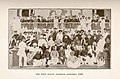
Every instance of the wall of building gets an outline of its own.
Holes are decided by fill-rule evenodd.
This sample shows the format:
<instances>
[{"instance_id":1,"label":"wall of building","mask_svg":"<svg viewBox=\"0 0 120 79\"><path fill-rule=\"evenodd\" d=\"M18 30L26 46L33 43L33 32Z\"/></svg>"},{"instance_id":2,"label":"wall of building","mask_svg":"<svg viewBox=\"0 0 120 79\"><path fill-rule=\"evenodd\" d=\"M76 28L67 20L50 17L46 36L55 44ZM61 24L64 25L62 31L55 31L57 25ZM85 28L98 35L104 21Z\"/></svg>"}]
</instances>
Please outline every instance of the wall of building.
<instances>
[{"instance_id":1,"label":"wall of building","mask_svg":"<svg viewBox=\"0 0 120 79\"><path fill-rule=\"evenodd\" d=\"M11 27L14 17L17 17L17 10L10 10L9 8L8 13L8 34L9 32L8 37L9 38L8 41L10 41L12 33L13 33L12 29L12 25Z\"/></svg>"},{"instance_id":2,"label":"wall of building","mask_svg":"<svg viewBox=\"0 0 120 79\"><path fill-rule=\"evenodd\" d=\"M34 10L35 12L35 16L39 16L38 15L45 17L45 18L49 16L49 14L50 10Z\"/></svg>"},{"instance_id":3,"label":"wall of building","mask_svg":"<svg viewBox=\"0 0 120 79\"><path fill-rule=\"evenodd\" d=\"M87 9L83 9L85 10L82 10L82 14L87 17L92 17L92 10Z\"/></svg>"},{"instance_id":4,"label":"wall of building","mask_svg":"<svg viewBox=\"0 0 120 79\"><path fill-rule=\"evenodd\" d=\"M15 9L11 9L13 10L9 9L8 12L8 21L9 23L12 19L13 20L14 17L17 17L17 10Z\"/></svg>"},{"instance_id":5,"label":"wall of building","mask_svg":"<svg viewBox=\"0 0 120 79\"><path fill-rule=\"evenodd\" d=\"M106 16L108 16L109 19L111 19L111 10L109 9L108 9L104 10L105 17Z\"/></svg>"}]
</instances>

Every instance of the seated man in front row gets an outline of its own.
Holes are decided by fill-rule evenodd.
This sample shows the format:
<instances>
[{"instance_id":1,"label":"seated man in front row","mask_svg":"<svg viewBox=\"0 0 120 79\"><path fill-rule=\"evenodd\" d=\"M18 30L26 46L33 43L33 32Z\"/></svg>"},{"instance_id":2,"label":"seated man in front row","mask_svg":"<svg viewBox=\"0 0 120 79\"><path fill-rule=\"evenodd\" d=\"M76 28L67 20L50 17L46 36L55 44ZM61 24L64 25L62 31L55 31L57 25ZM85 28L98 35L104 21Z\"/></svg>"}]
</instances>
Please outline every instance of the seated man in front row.
<instances>
[{"instance_id":1,"label":"seated man in front row","mask_svg":"<svg viewBox=\"0 0 120 79\"><path fill-rule=\"evenodd\" d=\"M27 61L29 65L38 66L39 66L43 65L44 61L43 63L42 57L43 51L41 47L38 48L36 43L33 43L33 47L30 47L29 49L29 53L27 55Z\"/></svg>"}]
</instances>

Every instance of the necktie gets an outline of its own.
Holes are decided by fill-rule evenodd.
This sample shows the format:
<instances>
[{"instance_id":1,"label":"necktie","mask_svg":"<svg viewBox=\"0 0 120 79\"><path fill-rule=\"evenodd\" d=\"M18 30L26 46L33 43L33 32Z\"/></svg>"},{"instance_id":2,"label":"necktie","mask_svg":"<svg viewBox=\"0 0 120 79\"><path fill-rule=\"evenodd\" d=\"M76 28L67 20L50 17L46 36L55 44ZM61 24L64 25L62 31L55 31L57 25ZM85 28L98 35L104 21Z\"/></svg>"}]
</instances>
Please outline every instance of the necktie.
<instances>
[{"instance_id":1,"label":"necktie","mask_svg":"<svg viewBox=\"0 0 120 79\"><path fill-rule=\"evenodd\" d=\"M82 41L82 45L84 45L84 38Z\"/></svg>"},{"instance_id":2,"label":"necktie","mask_svg":"<svg viewBox=\"0 0 120 79\"><path fill-rule=\"evenodd\" d=\"M96 46L94 46L94 50L96 50Z\"/></svg>"}]
</instances>

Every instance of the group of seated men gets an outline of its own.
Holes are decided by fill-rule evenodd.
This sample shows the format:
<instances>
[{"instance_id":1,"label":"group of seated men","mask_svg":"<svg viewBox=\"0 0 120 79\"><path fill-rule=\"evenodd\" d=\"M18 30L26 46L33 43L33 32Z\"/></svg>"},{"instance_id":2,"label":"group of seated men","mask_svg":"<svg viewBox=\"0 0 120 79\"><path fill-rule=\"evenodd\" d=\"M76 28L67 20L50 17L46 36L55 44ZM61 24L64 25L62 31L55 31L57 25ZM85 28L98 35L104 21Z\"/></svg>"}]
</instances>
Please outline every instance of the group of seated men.
<instances>
[{"instance_id":1,"label":"group of seated men","mask_svg":"<svg viewBox=\"0 0 120 79\"><path fill-rule=\"evenodd\" d=\"M58 65L62 64L65 65L70 68L77 68L83 65L92 65L103 66L107 63L108 65L110 54L110 29L108 29L104 28L104 33L101 33L101 30L87 30L89 31L81 30L74 30L72 31L53 28L53 30L47 29L43 31L39 32L27 32L19 33L18 35L17 31L13 31L16 33L14 35L13 33L12 39L10 43L10 49L14 48L18 49L17 55L19 56L19 66L22 66L22 58L24 58L24 66L30 65L37 66L43 66L48 67L52 65Z\"/></svg>"}]
</instances>

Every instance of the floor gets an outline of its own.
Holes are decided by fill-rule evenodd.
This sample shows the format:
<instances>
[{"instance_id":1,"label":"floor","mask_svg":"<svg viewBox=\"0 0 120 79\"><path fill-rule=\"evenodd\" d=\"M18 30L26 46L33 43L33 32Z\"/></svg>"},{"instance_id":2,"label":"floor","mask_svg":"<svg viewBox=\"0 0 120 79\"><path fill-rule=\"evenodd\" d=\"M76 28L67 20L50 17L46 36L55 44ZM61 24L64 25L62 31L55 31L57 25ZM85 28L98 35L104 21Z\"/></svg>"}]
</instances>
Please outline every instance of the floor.
<instances>
[{"instance_id":1,"label":"floor","mask_svg":"<svg viewBox=\"0 0 120 79\"><path fill-rule=\"evenodd\" d=\"M55 65L51 65L48 67L45 66L41 67L43 66L35 67L31 65L26 66L28 67L19 67L18 64L18 58L15 54L15 56L11 54L9 54L9 58L8 63L9 61L8 66L8 68L11 69L70 69L72 68L68 68L66 65L60 64ZM106 63L105 65L97 67L99 66L95 65L91 65L93 66L87 65L82 65L78 68L75 69L110 69L109 65L110 67L110 65ZM14 62L13 60L14 57Z\"/></svg>"},{"instance_id":2,"label":"floor","mask_svg":"<svg viewBox=\"0 0 120 79\"><path fill-rule=\"evenodd\" d=\"M36 66L36 67L34 67L29 65L29 66L26 67L12 66L12 67L10 67L9 69L71 69L71 68L68 68L67 66L59 64L59 65L54 65L54 66L52 65L52 66L46 67L44 66L44 67L41 67L41 66ZM79 68L74 68L74 69L109 69L109 67L106 67L105 65L103 66L98 67L98 66L87 66L87 65L82 65L82 66L80 66ZM73 68L72 69L73 69Z\"/></svg>"}]
</instances>

